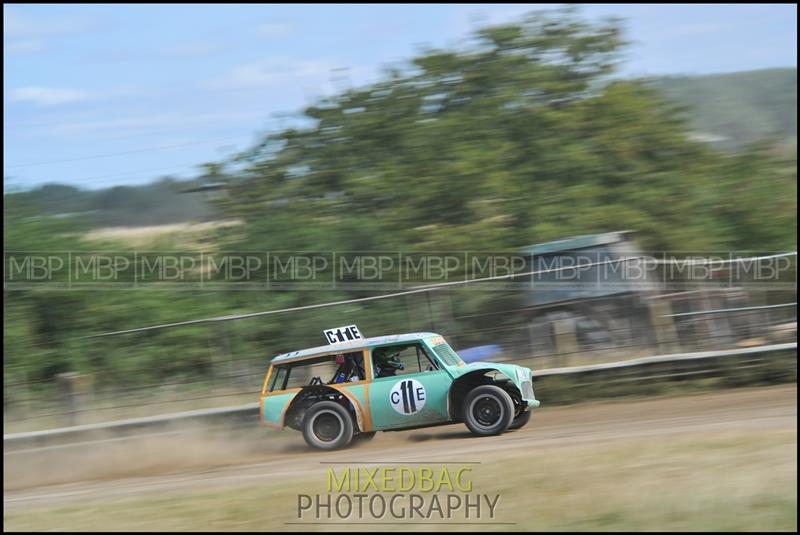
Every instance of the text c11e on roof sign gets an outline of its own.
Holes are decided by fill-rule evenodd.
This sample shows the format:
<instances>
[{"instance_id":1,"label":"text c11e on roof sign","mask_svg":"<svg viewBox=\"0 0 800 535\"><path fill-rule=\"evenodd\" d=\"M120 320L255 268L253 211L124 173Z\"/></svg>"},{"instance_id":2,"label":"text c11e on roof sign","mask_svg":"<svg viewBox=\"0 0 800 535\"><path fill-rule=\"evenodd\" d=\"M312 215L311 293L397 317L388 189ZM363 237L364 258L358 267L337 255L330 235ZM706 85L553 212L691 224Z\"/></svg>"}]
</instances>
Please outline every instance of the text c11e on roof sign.
<instances>
[{"instance_id":1,"label":"text c11e on roof sign","mask_svg":"<svg viewBox=\"0 0 800 535\"><path fill-rule=\"evenodd\" d=\"M324 334L328 343L333 344L355 340L363 338L356 325L347 326L324 330Z\"/></svg>"}]
</instances>

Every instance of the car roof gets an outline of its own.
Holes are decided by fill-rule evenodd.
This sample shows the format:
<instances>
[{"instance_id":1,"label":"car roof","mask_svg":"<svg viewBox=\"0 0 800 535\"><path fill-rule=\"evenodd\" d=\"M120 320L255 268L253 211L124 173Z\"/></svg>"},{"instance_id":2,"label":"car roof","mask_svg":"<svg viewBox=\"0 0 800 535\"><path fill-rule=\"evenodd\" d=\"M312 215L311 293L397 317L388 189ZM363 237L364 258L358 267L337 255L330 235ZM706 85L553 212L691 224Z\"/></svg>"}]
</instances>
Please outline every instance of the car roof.
<instances>
[{"instance_id":1,"label":"car roof","mask_svg":"<svg viewBox=\"0 0 800 535\"><path fill-rule=\"evenodd\" d=\"M415 333L410 333L389 335L356 340L333 344L329 344L287 353L280 354L274 357L271 362L276 364L303 358L319 354L330 353L334 351L339 352L344 352L388 343L416 341L422 339L441 335L430 332L419 332Z\"/></svg>"}]
</instances>

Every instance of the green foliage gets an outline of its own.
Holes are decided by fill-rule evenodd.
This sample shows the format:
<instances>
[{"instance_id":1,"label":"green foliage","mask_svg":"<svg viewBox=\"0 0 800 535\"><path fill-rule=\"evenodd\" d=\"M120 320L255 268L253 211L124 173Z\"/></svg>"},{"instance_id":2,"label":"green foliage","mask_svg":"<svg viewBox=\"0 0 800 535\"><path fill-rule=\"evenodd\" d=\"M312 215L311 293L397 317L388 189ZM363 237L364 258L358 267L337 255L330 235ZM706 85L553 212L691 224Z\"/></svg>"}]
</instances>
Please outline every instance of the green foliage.
<instances>
[{"instance_id":1,"label":"green foliage","mask_svg":"<svg viewBox=\"0 0 800 535\"><path fill-rule=\"evenodd\" d=\"M308 126L273 133L229 163L209 164L201 182L223 182L227 188L214 204L222 215L243 219L242 227L217 230L218 248L230 251L512 251L523 245L580 234L630 229L639 230L638 241L647 250L783 250L796 248L796 161L781 159L764 146L754 146L729 155L694 139L681 109L643 82L613 78L625 45L618 20L588 23L568 9L531 14L520 22L481 29L465 49L427 50L374 84L344 91L304 110ZM290 316L268 316L246 322L209 325L78 342L74 338L93 333L188 319L297 306L371 294L370 290L245 292L151 289L137 291L47 290L6 292L4 331L7 375L46 379L66 369L97 372L99 384L147 384L227 373L231 355L255 357L261 367L271 354L319 344L322 328L353 322L369 335L436 326L437 310L418 298L323 309ZM208 216L175 182L162 181L143 188L119 187L92 193L54 186L4 196L6 250L37 251L89 250L78 234L93 226L168 222ZM458 314L514 309L507 295L474 292L460 303ZM52 217L65 212L81 212L83 216Z\"/></svg>"},{"instance_id":2,"label":"green foliage","mask_svg":"<svg viewBox=\"0 0 800 535\"><path fill-rule=\"evenodd\" d=\"M748 388L797 382L797 351L789 350L783 352L761 356L761 361L753 365L751 357L725 357L717 361L704 364L707 370L697 375L674 375L669 365L652 365L632 371L629 377L620 378L618 370L603 370L575 376L554 376L534 377L534 387L537 399L548 405L559 405L614 398L634 398L711 390L729 388Z\"/></svg>"},{"instance_id":3,"label":"green foliage","mask_svg":"<svg viewBox=\"0 0 800 535\"><path fill-rule=\"evenodd\" d=\"M795 166L770 155L760 146L735 155L722 154L693 139L680 109L642 82L610 80L624 43L616 21L588 26L569 11L531 15L522 22L480 30L467 50L429 50L378 83L344 92L305 110L314 126L275 133L238 159L251 164L245 172L229 178L229 195L223 200L222 209L247 221L246 243L263 248L328 250L333 243L340 251L385 248L448 250L508 248L583 233L636 229L645 248L674 250L788 248L795 244ZM741 222L742 212L748 212L747 230ZM733 194L745 188L753 196Z\"/></svg>"},{"instance_id":4,"label":"green foliage","mask_svg":"<svg viewBox=\"0 0 800 535\"><path fill-rule=\"evenodd\" d=\"M205 220L217 218L219 214L208 201L205 194L196 192L185 192L202 184L203 180L181 181L165 178L154 182L138 186L118 186L93 190L84 190L71 186L56 184L48 184L32 190L12 193L5 195L6 206L26 206L38 216L73 221L78 217L84 227L123 226L138 226L186 222L192 220Z\"/></svg>"},{"instance_id":5,"label":"green foliage","mask_svg":"<svg viewBox=\"0 0 800 535\"><path fill-rule=\"evenodd\" d=\"M797 68L781 68L733 73L697 76L673 76L654 79L650 83L670 100L688 106L686 117L696 132L721 138L713 144L728 149L741 148L769 137L788 153L796 154L797 130Z\"/></svg>"}]
</instances>

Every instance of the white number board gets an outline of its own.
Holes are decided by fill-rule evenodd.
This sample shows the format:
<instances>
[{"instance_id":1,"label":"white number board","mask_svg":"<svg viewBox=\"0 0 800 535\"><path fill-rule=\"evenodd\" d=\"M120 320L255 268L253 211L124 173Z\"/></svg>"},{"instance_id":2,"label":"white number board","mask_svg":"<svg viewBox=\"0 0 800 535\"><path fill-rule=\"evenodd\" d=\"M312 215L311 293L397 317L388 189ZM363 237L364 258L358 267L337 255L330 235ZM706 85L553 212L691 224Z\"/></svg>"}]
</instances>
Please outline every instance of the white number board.
<instances>
[{"instance_id":1,"label":"white number board","mask_svg":"<svg viewBox=\"0 0 800 535\"><path fill-rule=\"evenodd\" d=\"M356 325L351 325L342 327L324 330L324 334L328 343L333 344L345 342L359 339L363 339L363 338Z\"/></svg>"}]
</instances>

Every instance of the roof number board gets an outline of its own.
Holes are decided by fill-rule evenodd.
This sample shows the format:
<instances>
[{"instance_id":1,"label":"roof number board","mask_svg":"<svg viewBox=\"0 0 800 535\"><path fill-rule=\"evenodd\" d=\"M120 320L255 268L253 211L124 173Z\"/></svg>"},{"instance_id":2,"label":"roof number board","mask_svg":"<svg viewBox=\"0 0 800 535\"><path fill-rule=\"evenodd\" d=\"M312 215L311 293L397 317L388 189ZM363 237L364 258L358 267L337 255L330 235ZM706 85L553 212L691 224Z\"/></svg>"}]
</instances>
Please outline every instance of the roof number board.
<instances>
[{"instance_id":1,"label":"roof number board","mask_svg":"<svg viewBox=\"0 0 800 535\"><path fill-rule=\"evenodd\" d=\"M363 338L356 325L351 325L342 327L324 330L324 334L328 343L330 344L334 344L356 340L363 339Z\"/></svg>"}]
</instances>

